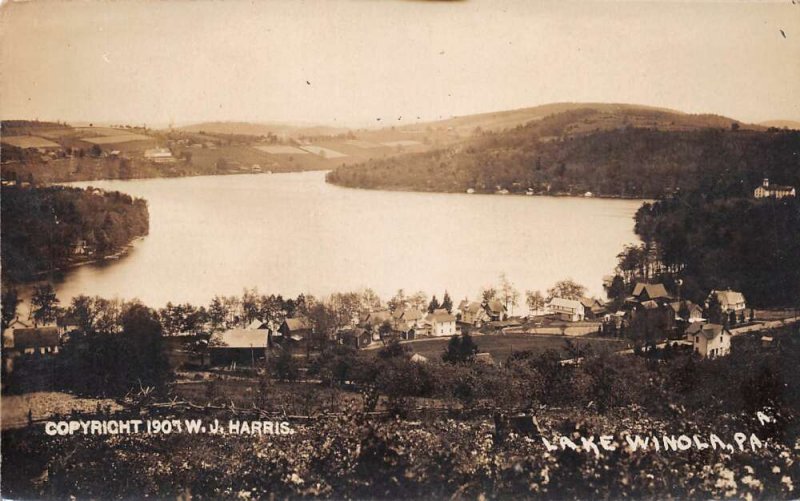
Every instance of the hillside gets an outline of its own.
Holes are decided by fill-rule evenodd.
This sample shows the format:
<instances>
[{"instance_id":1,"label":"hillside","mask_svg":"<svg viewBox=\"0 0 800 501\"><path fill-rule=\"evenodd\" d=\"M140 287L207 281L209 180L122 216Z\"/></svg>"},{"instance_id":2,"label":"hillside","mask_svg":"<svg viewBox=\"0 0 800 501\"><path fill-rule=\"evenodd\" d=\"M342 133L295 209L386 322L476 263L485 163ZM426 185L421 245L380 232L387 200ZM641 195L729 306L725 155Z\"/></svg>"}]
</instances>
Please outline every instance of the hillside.
<instances>
[{"instance_id":1,"label":"hillside","mask_svg":"<svg viewBox=\"0 0 800 501\"><path fill-rule=\"evenodd\" d=\"M331 136L347 133L348 129L344 128L316 125L296 125L276 122L256 123L230 121L232 122L206 122L188 125L177 128L179 131L217 134L263 136L276 135L280 137L291 138L308 137Z\"/></svg>"},{"instance_id":2,"label":"hillside","mask_svg":"<svg viewBox=\"0 0 800 501\"><path fill-rule=\"evenodd\" d=\"M800 121L786 120L772 120L759 123L759 125L766 127L784 128L796 130L800 130Z\"/></svg>"},{"instance_id":3,"label":"hillside","mask_svg":"<svg viewBox=\"0 0 800 501\"><path fill-rule=\"evenodd\" d=\"M589 191L596 196L653 198L675 190L705 186L709 191L749 193L766 175L783 184L798 184L800 135L793 132L768 132L761 126L744 124L732 119L713 115L692 115L638 107L606 105L597 107L584 107L558 113L503 132L483 132L471 139L429 152L376 160L337 169L328 175L329 182L352 187L428 191L489 193L504 190L514 193L581 195Z\"/></svg>"}]
</instances>

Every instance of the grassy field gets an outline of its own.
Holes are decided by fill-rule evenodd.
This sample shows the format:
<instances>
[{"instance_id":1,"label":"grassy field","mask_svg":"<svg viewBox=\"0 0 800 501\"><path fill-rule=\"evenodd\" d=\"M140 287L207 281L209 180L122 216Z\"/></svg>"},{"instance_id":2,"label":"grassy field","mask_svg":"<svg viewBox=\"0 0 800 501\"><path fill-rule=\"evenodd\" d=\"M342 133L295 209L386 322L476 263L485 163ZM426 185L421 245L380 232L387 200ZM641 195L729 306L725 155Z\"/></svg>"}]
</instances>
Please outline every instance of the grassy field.
<instances>
[{"instance_id":1,"label":"grassy field","mask_svg":"<svg viewBox=\"0 0 800 501\"><path fill-rule=\"evenodd\" d=\"M480 352L489 352L496 361L505 361L513 352L530 351L537 353L542 353L549 349L557 350L567 355L567 341L571 342L576 346L590 346L596 349L620 350L626 347L625 343L619 340L598 338L586 339L568 338L561 336L518 334L508 334L504 335L490 335L472 336L478 346ZM415 352L430 359L436 359L440 358L450 338L432 338L411 342L406 344Z\"/></svg>"}]
</instances>

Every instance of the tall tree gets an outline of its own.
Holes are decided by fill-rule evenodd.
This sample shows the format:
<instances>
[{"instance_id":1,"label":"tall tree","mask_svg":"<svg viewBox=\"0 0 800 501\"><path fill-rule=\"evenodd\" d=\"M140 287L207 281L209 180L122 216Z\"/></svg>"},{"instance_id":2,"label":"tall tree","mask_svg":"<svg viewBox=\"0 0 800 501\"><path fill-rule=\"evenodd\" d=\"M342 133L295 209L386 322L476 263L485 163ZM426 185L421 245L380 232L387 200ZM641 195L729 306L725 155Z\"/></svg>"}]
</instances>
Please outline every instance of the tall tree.
<instances>
[{"instance_id":1,"label":"tall tree","mask_svg":"<svg viewBox=\"0 0 800 501\"><path fill-rule=\"evenodd\" d=\"M550 289L547 292L549 300L555 297L559 297L565 299L578 300L586 294L586 290L585 286L581 285L570 279L566 279L558 282Z\"/></svg>"},{"instance_id":2,"label":"tall tree","mask_svg":"<svg viewBox=\"0 0 800 501\"><path fill-rule=\"evenodd\" d=\"M441 304L441 308L446 309L448 313L452 313L453 305L453 303L448 291L445 291L443 299Z\"/></svg>"},{"instance_id":3,"label":"tall tree","mask_svg":"<svg viewBox=\"0 0 800 501\"><path fill-rule=\"evenodd\" d=\"M531 314L535 312L543 309L545 305L545 299L541 292L537 290L538 291L526 291L526 303Z\"/></svg>"},{"instance_id":4,"label":"tall tree","mask_svg":"<svg viewBox=\"0 0 800 501\"><path fill-rule=\"evenodd\" d=\"M10 323L14 320L20 300L16 288L10 287L2 291L2 304L0 308L2 309L2 325L3 329L7 328Z\"/></svg>"},{"instance_id":5,"label":"tall tree","mask_svg":"<svg viewBox=\"0 0 800 501\"><path fill-rule=\"evenodd\" d=\"M438 300L434 294L428 306L428 313L432 313L437 309L441 308L441 306Z\"/></svg>"},{"instance_id":6,"label":"tall tree","mask_svg":"<svg viewBox=\"0 0 800 501\"><path fill-rule=\"evenodd\" d=\"M36 325L50 323L55 321L57 317L59 300L51 283L37 285L34 290L31 300L31 317Z\"/></svg>"}]
</instances>

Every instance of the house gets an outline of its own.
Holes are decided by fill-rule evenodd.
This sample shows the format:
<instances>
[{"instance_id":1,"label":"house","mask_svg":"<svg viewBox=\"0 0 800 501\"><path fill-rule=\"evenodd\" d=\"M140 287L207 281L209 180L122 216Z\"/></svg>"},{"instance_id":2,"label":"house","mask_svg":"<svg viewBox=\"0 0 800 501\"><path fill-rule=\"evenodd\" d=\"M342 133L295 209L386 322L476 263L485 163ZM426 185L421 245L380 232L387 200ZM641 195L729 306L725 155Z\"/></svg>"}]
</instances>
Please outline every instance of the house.
<instances>
[{"instance_id":1,"label":"house","mask_svg":"<svg viewBox=\"0 0 800 501\"><path fill-rule=\"evenodd\" d=\"M172 155L171 151L166 148L155 148L151 149L147 149L144 154L145 159L155 163L174 163L176 160Z\"/></svg>"},{"instance_id":2,"label":"house","mask_svg":"<svg viewBox=\"0 0 800 501\"><path fill-rule=\"evenodd\" d=\"M419 332L425 328L425 316L421 310L414 308L396 309L392 314L392 325L393 329L401 333L403 339L414 339Z\"/></svg>"},{"instance_id":3,"label":"house","mask_svg":"<svg viewBox=\"0 0 800 501\"><path fill-rule=\"evenodd\" d=\"M436 310L427 316L427 320L430 325L430 335L435 337L452 336L457 334L456 321L456 317L445 310Z\"/></svg>"},{"instance_id":4,"label":"house","mask_svg":"<svg viewBox=\"0 0 800 501\"><path fill-rule=\"evenodd\" d=\"M669 299L670 297L663 284L659 284L637 283L632 294L633 298L638 302L642 302L650 300L663 299Z\"/></svg>"},{"instance_id":5,"label":"house","mask_svg":"<svg viewBox=\"0 0 800 501\"><path fill-rule=\"evenodd\" d=\"M245 365L255 365L256 361L265 359L267 350L268 332L261 329L231 329L221 333L218 339L220 344L209 347L211 365L229 365L233 363Z\"/></svg>"},{"instance_id":6,"label":"house","mask_svg":"<svg viewBox=\"0 0 800 501\"><path fill-rule=\"evenodd\" d=\"M703 321L703 309L698 305L688 300L684 300L682 301L675 301L670 303L670 306L674 312L676 321L682 321L690 323L700 322Z\"/></svg>"},{"instance_id":7,"label":"house","mask_svg":"<svg viewBox=\"0 0 800 501\"><path fill-rule=\"evenodd\" d=\"M495 299L496 300L491 300L486 303L484 309L490 321L497 321L504 320L507 314L506 306L500 301Z\"/></svg>"},{"instance_id":8,"label":"house","mask_svg":"<svg viewBox=\"0 0 800 501\"><path fill-rule=\"evenodd\" d=\"M266 329L270 326L266 323L258 319L254 319L247 325L246 329L251 330Z\"/></svg>"},{"instance_id":9,"label":"house","mask_svg":"<svg viewBox=\"0 0 800 501\"><path fill-rule=\"evenodd\" d=\"M584 297L579 300L584 308L585 318L593 320L602 318L606 313L607 311L603 303L597 299Z\"/></svg>"},{"instance_id":10,"label":"house","mask_svg":"<svg viewBox=\"0 0 800 501\"><path fill-rule=\"evenodd\" d=\"M279 327L279 331L284 340L298 342L306 340L311 337L312 329L310 321L305 317L298 317L294 318L288 318L283 321Z\"/></svg>"},{"instance_id":11,"label":"house","mask_svg":"<svg viewBox=\"0 0 800 501\"><path fill-rule=\"evenodd\" d=\"M786 197L796 197L796 189L792 186L770 185L768 178L763 178L762 185L754 189L754 197L758 199L765 198L774 198L778 199Z\"/></svg>"},{"instance_id":12,"label":"house","mask_svg":"<svg viewBox=\"0 0 800 501\"><path fill-rule=\"evenodd\" d=\"M372 343L372 337L370 332L363 328L357 327L356 328L343 330L338 333L338 338L340 343L346 345L354 347L358 349L364 348Z\"/></svg>"},{"instance_id":13,"label":"house","mask_svg":"<svg viewBox=\"0 0 800 501\"><path fill-rule=\"evenodd\" d=\"M718 303L720 307L722 314L728 317L733 313L736 317L737 321L744 321L745 317L746 303L745 299L742 293L728 289L729 290L712 290L706 301L706 306L708 309L712 297L716 297Z\"/></svg>"},{"instance_id":14,"label":"house","mask_svg":"<svg viewBox=\"0 0 800 501\"><path fill-rule=\"evenodd\" d=\"M58 327L54 326L47 326L43 327L25 327L7 328L3 334L3 351L8 354L29 355L41 355L58 353L60 336Z\"/></svg>"},{"instance_id":15,"label":"house","mask_svg":"<svg viewBox=\"0 0 800 501\"><path fill-rule=\"evenodd\" d=\"M378 310L367 313L358 325L372 332L373 341L377 341L380 340L380 330L381 326L387 323L391 326L392 322L392 316L389 310L384 309Z\"/></svg>"},{"instance_id":16,"label":"house","mask_svg":"<svg viewBox=\"0 0 800 501\"><path fill-rule=\"evenodd\" d=\"M561 298L552 298L548 305L548 309L554 314L558 315L560 319L573 322L585 320L585 308L581 301Z\"/></svg>"},{"instance_id":17,"label":"house","mask_svg":"<svg viewBox=\"0 0 800 501\"><path fill-rule=\"evenodd\" d=\"M489 316L483 306L478 302L469 302L465 300L459 304L458 310L461 316L459 321L462 323L471 325L476 327L480 327L484 323L489 320Z\"/></svg>"},{"instance_id":18,"label":"house","mask_svg":"<svg viewBox=\"0 0 800 501\"><path fill-rule=\"evenodd\" d=\"M713 358L727 355L730 353L731 341L731 334L728 329L719 324L708 324L694 323L687 328L686 333L687 341L691 342L693 347L693 351L703 357Z\"/></svg>"}]
</instances>

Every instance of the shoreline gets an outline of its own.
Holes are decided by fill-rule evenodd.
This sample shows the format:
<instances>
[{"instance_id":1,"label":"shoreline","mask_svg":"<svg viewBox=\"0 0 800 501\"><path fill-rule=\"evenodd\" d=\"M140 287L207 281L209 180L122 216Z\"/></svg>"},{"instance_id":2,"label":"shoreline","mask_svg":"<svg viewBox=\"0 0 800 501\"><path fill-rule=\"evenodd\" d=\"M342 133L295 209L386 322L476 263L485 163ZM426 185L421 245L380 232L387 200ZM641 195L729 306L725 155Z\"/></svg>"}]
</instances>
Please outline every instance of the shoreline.
<instances>
[{"instance_id":1,"label":"shoreline","mask_svg":"<svg viewBox=\"0 0 800 501\"><path fill-rule=\"evenodd\" d=\"M650 198L604 195L593 195L589 197L582 195L562 193L548 194L535 193L530 195L523 192L495 193L497 192L480 192L468 193L465 191L451 191L425 190L408 187L393 187L389 186L381 187L365 187L353 186L332 182L326 179L324 183L342 188L361 190L395 192L441 194L477 195L484 196L490 195L494 196L535 197L563 198L578 199L585 199L589 200L594 199L610 200L633 201L641 201L645 203L653 202L658 199Z\"/></svg>"}]
</instances>

